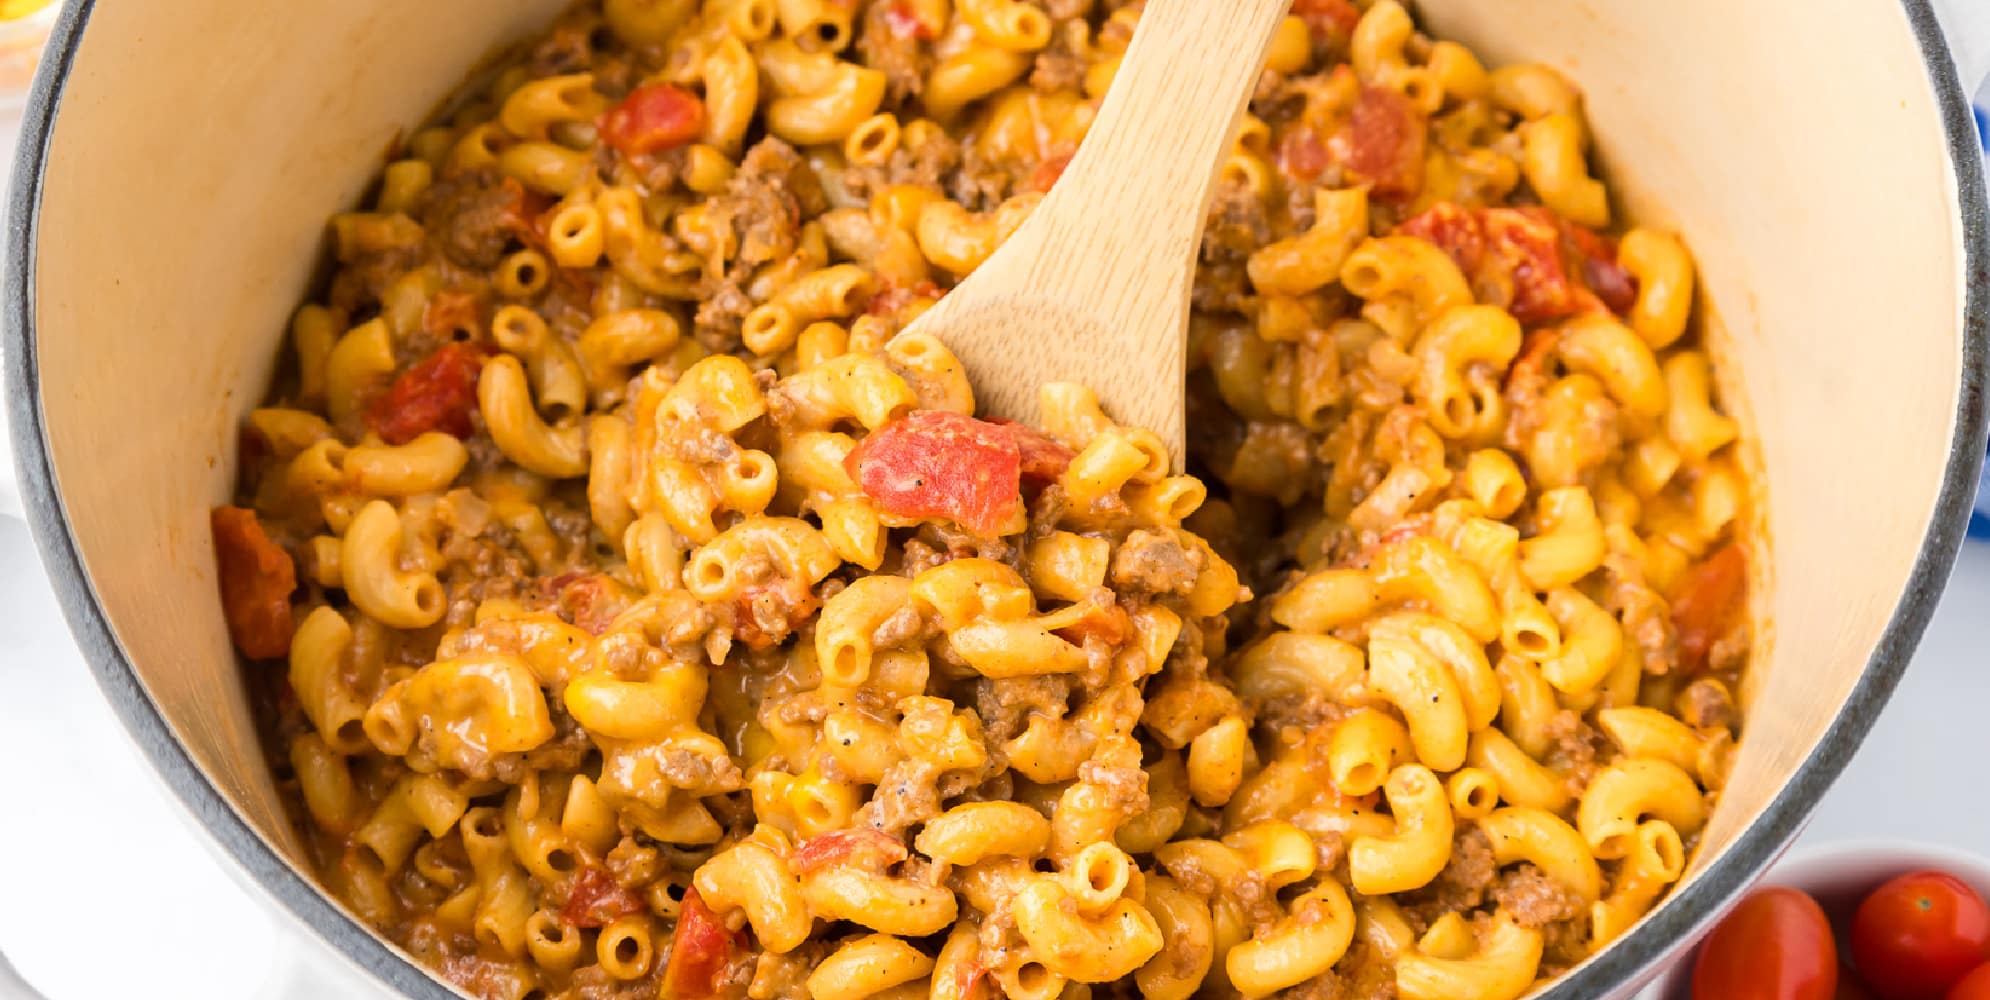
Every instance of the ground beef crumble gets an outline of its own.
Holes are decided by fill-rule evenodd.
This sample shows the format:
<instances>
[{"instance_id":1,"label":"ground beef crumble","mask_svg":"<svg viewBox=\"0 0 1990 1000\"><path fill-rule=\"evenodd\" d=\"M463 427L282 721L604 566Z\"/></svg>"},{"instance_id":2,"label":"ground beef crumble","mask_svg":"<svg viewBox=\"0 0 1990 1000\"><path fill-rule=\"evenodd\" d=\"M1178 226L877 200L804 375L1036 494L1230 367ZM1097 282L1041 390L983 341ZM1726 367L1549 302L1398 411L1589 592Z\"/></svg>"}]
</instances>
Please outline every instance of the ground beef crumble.
<instances>
[{"instance_id":1,"label":"ground beef crumble","mask_svg":"<svg viewBox=\"0 0 1990 1000\"><path fill-rule=\"evenodd\" d=\"M422 224L450 260L463 267L485 270L493 269L511 244L523 203L523 191L516 182L499 176L493 169L443 176L428 189L420 203Z\"/></svg>"},{"instance_id":2,"label":"ground beef crumble","mask_svg":"<svg viewBox=\"0 0 1990 1000\"><path fill-rule=\"evenodd\" d=\"M1502 912L1510 913L1521 926L1535 928L1559 921L1570 920L1582 915L1584 908L1581 897L1548 877L1532 864L1521 864L1501 873L1491 892Z\"/></svg>"},{"instance_id":3,"label":"ground beef crumble","mask_svg":"<svg viewBox=\"0 0 1990 1000\"><path fill-rule=\"evenodd\" d=\"M1188 548L1171 534L1157 530L1139 529L1130 533L1115 553L1111 565L1111 579L1115 586L1155 594L1185 594L1193 588L1204 561L1200 551Z\"/></svg>"},{"instance_id":4,"label":"ground beef crumble","mask_svg":"<svg viewBox=\"0 0 1990 1000\"><path fill-rule=\"evenodd\" d=\"M1007 678L978 678L974 688L975 708L990 742L1005 742L1023 731L1032 715L1056 719L1065 716L1073 683L1067 675L1038 675Z\"/></svg>"},{"instance_id":5,"label":"ground beef crumble","mask_svg":"<svg viewBox=\"0 0 1990 1000\"><path fill-rule=\"evenodd\" d=\"M1412 901L1404 909L1425 926L1447 913L1471 911L1482 904L1498 873L1489 837L1474 824L1457 833L1451 855L1446 865L1429 885L1405 897Z\"/></svg>"},{"instance_id":6,"label":"ground beef crumble","mask_svg":"<svg viewBox=\"0 0 1990 1000\"><path fill-rule=\"evenodd\" d=\"M1717 679L1704 677L1691 682L1678 696L1678 708L1683 721L1696 728L1731 728L1738 720L1738 712L1726 685Z\"/></svg>"}]
</instances>

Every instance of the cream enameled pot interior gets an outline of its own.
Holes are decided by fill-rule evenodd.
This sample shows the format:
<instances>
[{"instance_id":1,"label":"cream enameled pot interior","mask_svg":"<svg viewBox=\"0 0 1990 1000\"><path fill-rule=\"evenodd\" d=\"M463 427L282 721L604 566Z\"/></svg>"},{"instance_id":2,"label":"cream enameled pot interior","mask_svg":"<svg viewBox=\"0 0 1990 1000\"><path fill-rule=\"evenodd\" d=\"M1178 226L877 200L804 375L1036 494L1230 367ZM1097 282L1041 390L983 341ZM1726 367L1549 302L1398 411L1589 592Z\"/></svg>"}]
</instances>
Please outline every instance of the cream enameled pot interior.
<instances>
[{"instance_id":1,"label":"cream enameled pot interior","mask_svg":"<svg viewBox=\"0 0 1990 1000\"><path fill-rule=\"evenodd\" d=\"M1944 119L1908 11L1893 0L1838 3L1826 18L1796 0L1738 5L1718 0L1556 0L1524 4L1424 0L1426 23L1497 60L1546 59L1586 89L1601 158L1633 219L1680 228L1699 259L1712 340L1726 362L1726 399L1745 414L1768 485L1762 517L1773 557L1758 588L1762 647L1740 761L1681 896L1558 995L1613 996L1633 970L1658 958L1791 834L1834 762L1782 795L1853 693L1870 659L1899 664L1907 649L1879 647L1905 591L1946 568L1955 531L1943 531L1914 578L1945 485L1969 464L1978 401L1964 394L1964 223ZM196 770L281 857L297 850L264 766L217 604L205 512L229 497L237 422L263 393L288 316L313 274L326 213L356 200L398 132L423 117L489 52L547 22L560 0L243 4L187 1L102 4L88 11L48 139L31 284L35 380L59 510L43 487L39 525L48 551L78 557L84 576L51 559L81 632L95 627L90 590L131 668ZM445 995L318 904L288 902L358 958L406 986ZM252 838L228 843L280 895L297 885ZM123 667L109 649L97 651L115 698ZM1909 645L1926 611L1904 613L1899 645ZM1884 680L1860 692L1858 713L1876 711ZM216 805L205 788L180 788L196 808ZM42 449L24 440L32 480ZM1741 837L1743 859L1722 865Z\"/></svg>"}]
</instances>

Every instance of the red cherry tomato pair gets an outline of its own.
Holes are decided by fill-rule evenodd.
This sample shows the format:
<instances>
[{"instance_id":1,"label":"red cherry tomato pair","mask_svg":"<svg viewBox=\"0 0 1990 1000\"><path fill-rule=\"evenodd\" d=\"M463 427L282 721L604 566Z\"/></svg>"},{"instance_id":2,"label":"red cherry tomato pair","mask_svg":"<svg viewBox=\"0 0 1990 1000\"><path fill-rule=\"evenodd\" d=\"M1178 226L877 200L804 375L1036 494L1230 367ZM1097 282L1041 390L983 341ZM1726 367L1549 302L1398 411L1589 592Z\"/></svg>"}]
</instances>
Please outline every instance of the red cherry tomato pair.
<instances>
[{"instance_id":1,"label":"red cherry tomato pair","mask_svg":"<svg viewBox=\"0 0 1990 1000\"><path fill-rule=\"evenodd\" d=\"M1888 881L1864 899L1851 922L1851 954L1858 972L1841 963L1829 920L1813 898L1795 889L1769 888L1752 894L1718 926L1702 948L1693 976L1693 1000L1941 1000L1990 1000L1990 908L1965 882L1940 872L1916 872Z\"/></svg>"}]
</instances>

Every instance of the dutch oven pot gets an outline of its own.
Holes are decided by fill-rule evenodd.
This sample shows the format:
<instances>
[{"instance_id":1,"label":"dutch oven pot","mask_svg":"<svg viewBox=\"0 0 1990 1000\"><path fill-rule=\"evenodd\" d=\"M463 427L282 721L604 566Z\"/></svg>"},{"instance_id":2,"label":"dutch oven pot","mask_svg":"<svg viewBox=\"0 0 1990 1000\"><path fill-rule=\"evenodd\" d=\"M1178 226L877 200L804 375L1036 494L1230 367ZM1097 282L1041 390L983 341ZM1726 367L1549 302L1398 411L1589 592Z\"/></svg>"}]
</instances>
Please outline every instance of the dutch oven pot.
<instances>
[{"instance_id":1,"label":"dutch oven pot","mask_svg":"<svg viewBox=\"0 0 1990 1000\"><path fill-rule=\"evenodd\" d=\"M1738 763L1682 885L1635 929L1544 993L1553 998L1623 997L1713 920L1793 837L1893 690L1950 571L1983 455L1985 328L1990 292L1981 161L1958 78L1927 0L1671 0L1423 0L1427 26L1500 62L1539 58L1560 67L1585 88L1600 160L1629 217L1682 231L1701 265L1701 315L1764 478L1759 514L1771 559L1757 582L1758 645ZM267 772L218 603L206 511L230 497L236 427L265 392L289 314L315 274L326 214L357 201L398 132L430 113L483 57L545 26L562 0L262 2L73 2L60 22L28 115L6 236L5 387L23 496L51 580L99 684L160 774L229 858L300 922L391 988L420 999L454 994L316 890Z\"/></svg>"}]
</instances>

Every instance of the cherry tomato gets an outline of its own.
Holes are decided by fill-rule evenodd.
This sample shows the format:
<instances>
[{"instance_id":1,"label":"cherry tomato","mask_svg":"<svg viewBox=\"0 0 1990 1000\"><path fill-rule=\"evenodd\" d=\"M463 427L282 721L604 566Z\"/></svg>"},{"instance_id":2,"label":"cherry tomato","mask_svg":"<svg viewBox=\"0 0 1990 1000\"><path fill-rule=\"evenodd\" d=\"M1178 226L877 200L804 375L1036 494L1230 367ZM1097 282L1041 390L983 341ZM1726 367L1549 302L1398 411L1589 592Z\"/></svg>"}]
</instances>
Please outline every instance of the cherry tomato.
<instances>
[{"instance_id":1,"label":"cherry tomato","mask_svg":"<svg viewBox=\"0 0 1990 1000\"><path fill-rule=\"evenodd\" d=\"M1950 988L1944 1000L1990 1000L1990 961L1976 967Z\"/></svg>"},{"instance_id":2,"label":"cherry tomato","mask_svg":"<svg viewBox=\"0 0 1990 1000\"><path fill-rule=\"evenodd\" d=\"M1700 950L1693 977L1693 1000L1832 1000L1839 980L1836 948L1827 919L1815 900L1801 891L1777 887L1755 891L1718 925Z\"/></svg>"},{"instance_id":3,"label":"cherry tomato","mask_svg":"<svg viewBox=\"0 0 1990 1000\"><path fill-rule=\"evenodd\" d=\"M1856 964L1875 991L1888 1000L1934 1000L1976 966L1990 958L1990 906L1964 882L1943 872L1923 871L1899 876L1878 887L1861 903L1854 918L1851 941Z\"/></svg>"}]
</instances>

